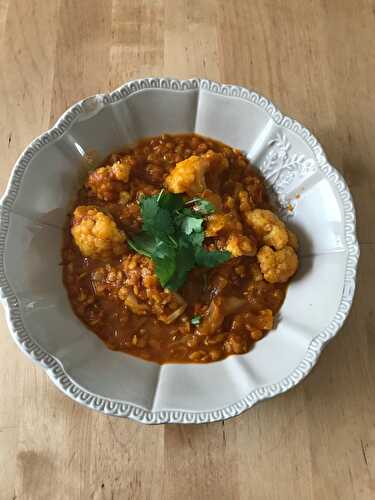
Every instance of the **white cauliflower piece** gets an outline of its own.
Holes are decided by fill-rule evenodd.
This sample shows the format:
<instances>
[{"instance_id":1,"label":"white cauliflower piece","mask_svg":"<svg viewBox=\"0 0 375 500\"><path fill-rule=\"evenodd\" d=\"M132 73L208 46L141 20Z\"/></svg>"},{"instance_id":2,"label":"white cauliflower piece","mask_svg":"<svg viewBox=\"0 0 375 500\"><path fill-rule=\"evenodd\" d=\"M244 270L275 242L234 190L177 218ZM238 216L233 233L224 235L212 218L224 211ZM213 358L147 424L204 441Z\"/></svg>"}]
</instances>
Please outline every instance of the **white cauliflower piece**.
<instances>
[{"instance_id":1,"label":"white cauliflower piece","mask_svg":"<svg viewBox=\"0 0 375 500\"><path fill-rule=\"evenodd\" d=\"M289 237L288 232L285 225L274 213L269 210L260 209L256 209L244 214L247 222L254 231L263 244L271 246L277 250L281 249L287 245Z\"/></svg>"},{"instance_id":2,"label":"white cauliflower piece","mask_svg":"<svg viewBox=\"0 0 375 500\"><path fill-rule=\"evenodd\" d=\"M84 256L99 259L105 260L114 255L119 255L123 253L125 249L125 233L117 228L116 224L111 217L98 210L92 206L79 206L74 210L71 232L75 242Z\"/></svg>"},{"instance_id":3,"label":"white cauliflower piece","mask_svg":"<svg viewBox=\"0 0 375 500\"><path fill-rule=\"evenodd\" d=\"M289 280L295 273L298 267L298 257L292 247L288 246L276 251L268 246L264 246L258 251L257 258L260 265L260 268L266 281L273 283L283 283Z\"/></svg>"},{"instance_id":4,"label":"white cauliflower piece","mask_svg":"<svg viewBox=\"0 0 375 500\"><path fill-rule=\"evenodd\" d=\"M194 155L182 161L177 163L165 180L165 186L167 190L173 193L186 193L190 195L197 195L202 193L206 188L206 184L205 175L210 168L221 169L229 167L228 160L222 154L209 151L205 155L199 156Z\"/></svg>"},{"instance_id":5,"label":"white cauliflower piece","mask_svg":"<svg viewBox=\"0 0 375 500\"><path fill-rule=\"evenodd\" d=\"M226 243L226 250L230 252L233 257L238 257L243 255L252 256L256 255L257 249L257 245L246 236L241 234L232 233L229 237Z\"/></svg>"}]
</instances>

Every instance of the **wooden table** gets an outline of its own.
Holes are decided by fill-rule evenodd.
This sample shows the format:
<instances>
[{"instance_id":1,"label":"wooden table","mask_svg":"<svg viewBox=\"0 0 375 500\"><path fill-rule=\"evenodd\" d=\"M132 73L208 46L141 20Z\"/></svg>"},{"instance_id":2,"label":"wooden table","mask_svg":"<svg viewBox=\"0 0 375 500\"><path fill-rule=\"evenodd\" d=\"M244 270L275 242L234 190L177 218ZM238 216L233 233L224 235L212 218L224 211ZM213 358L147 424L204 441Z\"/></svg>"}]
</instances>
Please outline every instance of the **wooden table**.
<instances>
[{"instance_id":1,"label":"wooden table","mask_svg":"<svg viewBox=\"0 0 375 500\"><path fill-rule=\"evenodd\" d=\"M161 74L179 77L201 76L251 87L272 98L282 109L308 126L320 139L332 163L343 172L355 198L361 254L358 289L351 315L340 334L327 348L313 373L298 387L227 422L195 426L176 425L148 427L126 420L104 417L74 403L53 387L45 374L26 359L11 340L1 312L0 361L0 500L111 499L240 499L317 499L375 499L375 321L374 294L375 248L375 2L371 0L153 0L0 0L0 185L3 189L16 158L27 144L55 121L68 105L88 95L113 89L129 79Z\"/></svg>"}]
</instances>

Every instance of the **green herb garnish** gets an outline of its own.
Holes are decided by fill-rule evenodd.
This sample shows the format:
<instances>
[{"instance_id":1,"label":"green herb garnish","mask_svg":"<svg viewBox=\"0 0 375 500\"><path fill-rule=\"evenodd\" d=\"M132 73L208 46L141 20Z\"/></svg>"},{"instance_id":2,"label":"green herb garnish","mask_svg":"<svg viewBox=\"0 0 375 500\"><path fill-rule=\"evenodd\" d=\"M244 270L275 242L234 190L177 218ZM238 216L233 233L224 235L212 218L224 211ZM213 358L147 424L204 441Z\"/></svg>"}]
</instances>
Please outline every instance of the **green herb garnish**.
<instances>
[{"instance_id":1,"label":"green herb garnish","mask_svg":"<svg viewBox=\"0 0 375 500\"><path fill-rule=\"evenodd\" d=\"M215 208L212 203L207 200L200 198L194 198L186 203L186 205L192 204L194 203L196 211L203 215L206 215L211 214L215 212Z\"/></svg>"},{"instance_id":2,"label":"green herb garnish","mask_svg":"<svg viewBox=\"0 0 375 500\"><path fill-rule=\"evenodd\" d=\"M205 215L213 213L215 209L209 201L199 198L195 198L185 203L182 195L169 193L162 190L159 194L151 196L144 196L140 201L140 205L143 222L142 231L128 240L129 246L135 251L152 259L155 265L156 274L162 286L172 290L177 290L183 285L189 272L195 267L205 267L212 268L228 260L232 255L226 251L208 251L203 248L204 234L203 224Z\"/></svg>"},{"instance_id":3,"label":"green herb garnish","mask_svg":"<svg viewBox=\"0 0 375 500\"><path fill-rule=\"evenodd\" d=\"M199 325L201 321L202 317L203 316L198 315L191 317L191 324L195 325Z\"/></svg>"}]
</instances>

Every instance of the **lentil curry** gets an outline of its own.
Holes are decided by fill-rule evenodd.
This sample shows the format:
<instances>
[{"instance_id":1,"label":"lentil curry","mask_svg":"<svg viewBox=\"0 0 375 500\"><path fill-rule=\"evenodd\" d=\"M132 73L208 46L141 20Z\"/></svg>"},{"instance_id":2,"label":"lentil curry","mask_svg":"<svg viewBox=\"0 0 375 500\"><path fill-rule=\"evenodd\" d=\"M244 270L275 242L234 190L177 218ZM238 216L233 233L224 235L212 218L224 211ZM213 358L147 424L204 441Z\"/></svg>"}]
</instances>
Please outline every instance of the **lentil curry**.
<instances>
[{"instance_id":1,"label":"lentil curry","mask_svg":"<svg viewBox=\"0 0 375 500\"><path fill-rule=\"evenodd\" d=\"M77 198L65 233L63 252L63 279L73 308L78 317L111 348L159 363L174 362L209 362L219 360L229 355L245 353L273 327L275 315L283 303L288 282L298 268L297 238L272 211L267 198L263 180L240 151L213 140L192 134L149 137L120 154L112 154L103 165L90 172Z\"/></svg>"}]
</instances>

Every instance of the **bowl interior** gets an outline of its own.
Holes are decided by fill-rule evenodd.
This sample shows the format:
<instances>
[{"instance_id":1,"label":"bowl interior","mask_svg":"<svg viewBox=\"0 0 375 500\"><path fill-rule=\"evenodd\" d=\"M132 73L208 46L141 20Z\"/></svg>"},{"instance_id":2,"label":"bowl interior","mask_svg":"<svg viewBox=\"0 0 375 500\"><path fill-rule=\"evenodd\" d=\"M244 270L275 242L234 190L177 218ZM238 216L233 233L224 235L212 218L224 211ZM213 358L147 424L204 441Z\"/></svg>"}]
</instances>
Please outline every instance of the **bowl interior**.
<instances>
[{"instance_id":1,"label":"bowl interior","mask_svg":"<svg viewBox=\"0 0 375 500\"><path fill-rule=\"evenodd\" d=\"M337 185L322 171L321 160L300 134L285 126L257 101L196 88L185 90L149 88L132 93L125 98L108 102L101 95L83 101L79 114L64 132L34 154L19 176L14 176L3 202L2 217L7 228L4 257L4 267L7 281L17 298L20 317L24 328L36 343L60 362L67 375L80 387L99 397L131 403L149 411L182 410L193 412L207 412L236 404L254 391L283 382L286 388L294 383L289 377L299 367L315 337L326 330L336 315L345 289L345 271L348 259L343 204ZM297 276L291 283L276 327L248 353L206 365L184 365L170 364L161 366L110 350L76 318L72 311L63 285L60 265L63 227L72 201L92 159L98 163L108 155L145 136L193 131L219 140L245 151L250 160L262 171L274 192L289 213L289 222L299 236L301 265Z\"/></svg>"}]
</instances>

